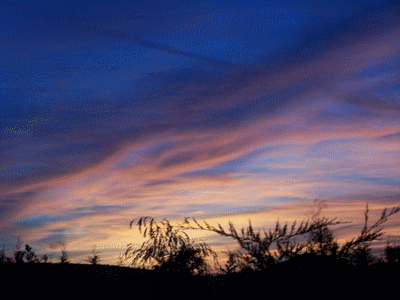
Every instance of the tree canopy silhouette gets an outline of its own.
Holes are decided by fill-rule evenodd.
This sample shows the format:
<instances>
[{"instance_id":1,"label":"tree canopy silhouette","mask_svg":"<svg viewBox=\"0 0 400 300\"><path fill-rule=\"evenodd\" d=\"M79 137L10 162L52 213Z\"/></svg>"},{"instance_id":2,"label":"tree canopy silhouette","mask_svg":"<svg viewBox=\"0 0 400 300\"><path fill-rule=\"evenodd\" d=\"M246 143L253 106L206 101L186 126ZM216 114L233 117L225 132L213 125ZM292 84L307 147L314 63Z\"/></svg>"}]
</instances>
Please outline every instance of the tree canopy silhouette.
<instances>
[{"instance_id":1,"label":"tree canopy silhouette","mask_svg":"<svg viewBox=\"0 0 400 300\"><path fill-rule=\"evenodd\" d=\"M155 269L172 271L184 273L199 274L203 274L209 272L210 266L206 261L206 257L210 256L216 259L216 254L206 243L193 243L189 237L181 226L173 226L168 220L164 219L158 224L152 217L142 217L136 222L143 237L149 237L139 248L135 249L133 244L129 244L125 252L125 259L129 261L132 266L139 267L155 268ZM130 224L131 229L134 223L134 219Z\"/></svg>"},{"instance_id":2,"label":"tree canopy silhouette","mask_svg":"<svg viewBox=\"0 0 400 300\"><path fill-rule=\"evenodd\" d=\"M400 206L394 207L389 211L386 209L383 210L379 219L369 227L368 223L369 209L367 204L364 214L364 224L360 233L355 237L346 242L342 245L338 245L334 238L330 227L349 222L337 221L337 218L329 218L320 216L320 210L309 219L298 223L295 220L290 226L287 224L282 225L278 220L274 228L267 230L254 230L250 220L247 228L236 229L233 223L229 221L227 230L220 225L213 226L204 221L201 223L194 218L186 218L182 224L182 228L212 231L220 235L231 238L237 241L240 247L238 251L228 253L228 262L223 271L227 272L238 271L248 268L255 270L261 270L278 263L286 261L294 257L304 254L310 254L330 256L336 259L345 260L352 264L367 264L371 261L370 246L373 241L380 240L383 233L382 225L393 215L400 211ZM308 238L302 242L296 241L296 237L303 237L308 235Z\"/></svg>"},{"instance_id":3,"label":"tree canopy silhouette","mask_svg":"<svg viewBox=\"0 0 400 300\"><path fill-rule=\"evenodd\" d=\"M60 246L61 254L59 257L59 260L61 264L67 264L71 261L69 261L69 256L67 251L66 250L66 246L67 245L63 244Z\"/></svg>"},{"instance_id":4,"label":"tree canopy silhouette","mask_svg":"<svg viewBox=\"0 0 400 300\"><path fill-rule=\"evenodd\" d=\"M96 249L96 246L94 246L91 252L91 254L84 260L90 264L95 265L97 265L101 262L100 253L101 252Z\"/></svg>"},{"instance_id":5,"label":"tree canopy silhouette","mask_svg":"<svg viewBox=\"0 0 400 300\"><path fill-rule=\"evenodd\" d=\"M224 273L234 273L248 269L254 271L262 270L279 263L285 262L303 255L325 257L358 265L372 263L371 243L381 239L383 232L382 225L393 215L400 211L400 206L383 210L379 219L369 226L369 209L367 204L364 214L364 224L360 234L340 245L335 239L331 227L349 222L321 216L321 207L309 218L300 222L295 221L291 224L276 222L275 227L267 230L255 230L250 220L248 226L238 230L230 220L226 229L220 223L215 226L204 221L200 222L193 218L187 218L173 226L166 218L159 223L150 217L142 217L136 222L142 235L149 238L139 248L135 249L133 244L129 244L125 254L126 259L130 259L133 266L162 268L172 270L189 270L193 273L203 273L209 268L204 261L207 256L213 257L219 270ZM201 230L210 231L222 236L234 239L239 245L239 249L235 251L228 251L228 259L224 267L218 264L216 253L205 243L194 244L186 233L187 230ZM395 251L389 249L390 254ZM130 223L131 228L134 221Z\"/></svg>"}]
</instances>

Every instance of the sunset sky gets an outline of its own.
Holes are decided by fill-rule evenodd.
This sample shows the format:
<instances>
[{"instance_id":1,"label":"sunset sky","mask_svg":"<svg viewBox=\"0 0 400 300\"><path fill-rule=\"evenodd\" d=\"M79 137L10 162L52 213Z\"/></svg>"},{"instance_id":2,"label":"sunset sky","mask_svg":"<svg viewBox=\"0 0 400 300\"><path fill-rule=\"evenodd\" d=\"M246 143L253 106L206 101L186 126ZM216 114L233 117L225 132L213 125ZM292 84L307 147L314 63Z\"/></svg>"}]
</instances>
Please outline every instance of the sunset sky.
<instances>
[{"instance_id":1,"label":"sunset sky","mask_svg":"<svg viewBox=\"0 0 400 300\"><path fill-rule=\"evenodd\" d=\"M117 255L125 249L127 243L139 241L137 229L128 229L132 219L147 215L174 221L189 217L227 224L228 220L245 225L250 217L256 227L268 227L278 219L282 222L307 218L315 198L326 202L325 214L354 222L336 232L341 239L355 234L360 228L366 203L370 205L372 216L378 215L382 208L400 205L400 9L398 1L322 1L316 0L294 1L178 1L86 1L6 0L0 2L1 45L0 100L0 244L12 251L18 236L40 253L58 253L60 244L65 244L73 262L79 262L96 246L101 252L105 263L115 263ZM200 232L195 238L202 238L221 250L227 250L229 242ZM400 216L394 216L386 230L392 237L400 237Z\"/></svg>"}]
</instances>

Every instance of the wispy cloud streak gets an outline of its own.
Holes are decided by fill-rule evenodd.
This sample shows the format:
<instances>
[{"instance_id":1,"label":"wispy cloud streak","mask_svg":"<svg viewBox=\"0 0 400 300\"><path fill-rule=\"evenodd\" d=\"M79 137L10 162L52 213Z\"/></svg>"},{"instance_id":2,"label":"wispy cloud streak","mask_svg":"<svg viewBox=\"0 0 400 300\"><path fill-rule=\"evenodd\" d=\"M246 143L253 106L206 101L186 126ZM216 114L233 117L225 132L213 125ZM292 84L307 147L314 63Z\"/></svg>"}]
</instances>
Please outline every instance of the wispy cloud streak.
<instances>
[{"instance_id":1,"label":"wispy cloud streak","mask_svg":"<svg viewBox=\"0 0 400 300\"><path fill-rule=\"evenodd\" d=\"M133 216L148 215L177 219L191 215L216 221L233 215L238 222L254 216L261 222L266 215L273 221L279 212L288 218L303 215L302 204L316 197L332 200L331 214L346 206L348 212L369 200L380 207L397 203L400 192L399 105L398 74L400 47L395 41L400 39L398 6L386 1L361 6L349 4L347 15L322 9L321 16L315 16L315 7L304 6L296 20L280 21L268 11L281 11L279 16L291 13L289 8L263 8L267 13L237 36L227 29L241 27L233 22L225 27L218 25L230 39L264 47L250 36L243 38L256 25L265 32L282 29L282 50L279 46L268 48L253 61L232 62L234 56L193 46L193 51L186 51L181 39L197 45L199 37L209 41L217 38L208 27L220 16L227 18L229 11L241 21L242 14L257 15L245 2L237 9L212 6L195 15L167 10L166 14L178 14L175 20L148 9L129 18L130 5L125 12L117 7L110 9L110 18L103 18L106 9L102 7L85 17L85 6L80 13L68 6L61 10L49 2L44 6L2 3L13 18L4 16L10 32L5 66L9 72L3 83L6 102L2 103L0 130L0 224L9 239L21 233L44 246L66 240L76 249L97 240L107 248L118 239L124 244L130 234L126 226ZM17 39L20 30L29 30L37 40ZM23 15L32 25L21 23L22 29L10 25ZM153 16L155 23L146 28L139 17ZM196 26L209 35L189 35ZM287 22L298 23L301 33L289 26ZM48 20L54 28L43 26ZM205 18L211 23L202 25Z\"/></svg>"}]
</instances>

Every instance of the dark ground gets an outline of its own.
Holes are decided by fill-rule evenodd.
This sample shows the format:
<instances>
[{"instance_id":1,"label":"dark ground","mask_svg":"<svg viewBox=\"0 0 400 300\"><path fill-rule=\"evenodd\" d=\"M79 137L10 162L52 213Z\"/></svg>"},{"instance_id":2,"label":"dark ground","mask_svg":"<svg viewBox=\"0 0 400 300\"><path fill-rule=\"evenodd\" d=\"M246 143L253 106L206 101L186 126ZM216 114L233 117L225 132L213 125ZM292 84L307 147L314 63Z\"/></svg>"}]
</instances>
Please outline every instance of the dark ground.
<instances>
[{"instance_id":1,"label":"dark ground","mask_svg":"<svg viewBox=\"0 0 400 300\"><path fill-rule=\"evenodd\" d=\"M2 299L26 299L37 297L43 299L73 297L79 299L208 299L247 299L251 298L262 299L288 299L300 297L310 299L364 299L383 298L398 299L400 284L400 268L398 264L380 264L361 267L343 265L336 263L326 265L317 263L301 262L302 263L283 264L273 267L261 272L243 272L238 274L222 275L212 277L192 276L181 276L172 272L164 273L153 271L103 265L55 264L1 264L0 268L2 296L9 295Z\"/></svg>"}]
</instances>

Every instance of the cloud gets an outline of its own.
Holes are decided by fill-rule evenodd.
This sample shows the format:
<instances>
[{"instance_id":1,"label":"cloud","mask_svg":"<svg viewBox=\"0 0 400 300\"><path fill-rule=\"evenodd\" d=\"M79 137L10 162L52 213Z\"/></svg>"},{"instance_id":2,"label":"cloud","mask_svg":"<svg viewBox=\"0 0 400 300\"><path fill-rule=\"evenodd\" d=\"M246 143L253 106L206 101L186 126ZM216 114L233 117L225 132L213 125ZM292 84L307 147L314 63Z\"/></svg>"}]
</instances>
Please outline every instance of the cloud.
<instances>
[{"instance_id":1,"label":"cloud","mask_svg":"<svg viewBox=\"0 0 400 300\"><path fill-rule=\"evenodd\" d=\"M398 143L396 142L400 141L400 132L395 132L395 133L384 135L376 138L375 140L381 142Z\"/></svg>"},{"instance_id":2,"label":"cloud","mask_svg":"<svg viewBox=\"0 0 400 300\"><path fill-rule=\"evenodd\" d=\"M194 53L183 51L165 44L163 44L149 40L133 34L130 27L129 33L125 30L114 30L112 24L104 24L100 25L93 22L89 22L86 18L75 15L61 14L54 16L54 12L42 7L39 11L33 7L26 8L28 7L12 3L3 3L2 6L9 10L34 19L39 18L71 31L72 30L78 32L82 35L82 33L101 36L136 44L173 55L191 58L219 67L234 67L235 65L227 61L219 60Z\"/></svg>"},{"instance_id":3,"label":"cloud","mask_svg":"<svg viewBox=\"0 0 400 300\"><path fill-rule=\"evenodd\" d=\"M61 67L54 63L57 46L51 45L52 31L44 31L42 39L46 53L42 57L28 47L19 63L30 60L24 72L17 70L7 78L7 95L10 100L1 111L0 172L3 179L0 185L1 228L22 229L26 235L40 241L66 239L78 248L78 243L90 243L90 236L108 244L116 234L122 241L127 241L125 226L133 215L153 213L158 217L177 219L192 214L215 220L228 215L241 222L251 216L257 216L259 224L282 213L289 219L300 216L303 201L315 197L354 199L338 207L345 210L359 205L358 194L393 196L399 193L399 105L395 94L398 81L397 61L400 46L392 41L400 40L398 25L398 8L383 2L362 7L359 13L321 21L324 25L318 30L312 25L283 51L270 50L269 54L257 59L257 64L230 65L221 60L164 45L160 37L144 38L127 30L131 22L143 29L142 22L125 20L120 24L77 16L67 9L59 19L12 4L1 4L17 15L25 14L31 20L49 17L57 32L63 32L66 38L62 48L67 58ZM175 23L182 26L196 23L204 17L216 18L217 14L206 13L200 17L183 17ZM111 52L106 51L110 37L116 41ZM150 64L146 67L134 61L135 57ZM35 233L34 226L40 226L42 233ZM16 80L18 74L31 80ZM282 203L297 203L294 209ZM122 87L113 86L121 79ZM396 200L382 200L383 205ZM36 75L27 74L35 69Z\"/></svg>"}]
</instances>

